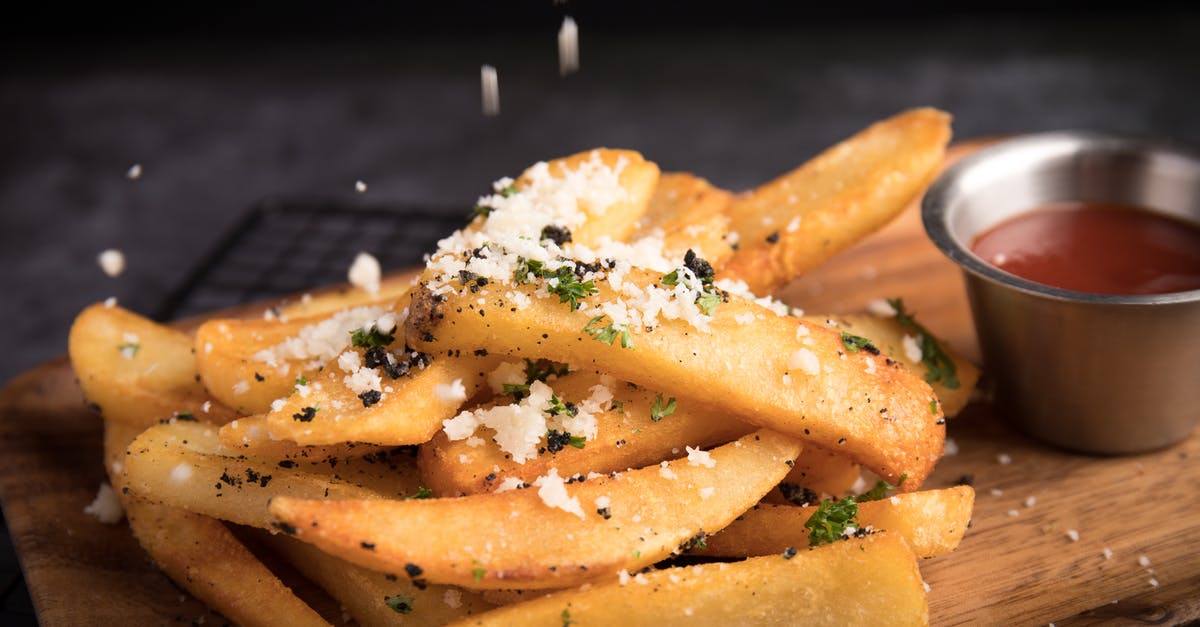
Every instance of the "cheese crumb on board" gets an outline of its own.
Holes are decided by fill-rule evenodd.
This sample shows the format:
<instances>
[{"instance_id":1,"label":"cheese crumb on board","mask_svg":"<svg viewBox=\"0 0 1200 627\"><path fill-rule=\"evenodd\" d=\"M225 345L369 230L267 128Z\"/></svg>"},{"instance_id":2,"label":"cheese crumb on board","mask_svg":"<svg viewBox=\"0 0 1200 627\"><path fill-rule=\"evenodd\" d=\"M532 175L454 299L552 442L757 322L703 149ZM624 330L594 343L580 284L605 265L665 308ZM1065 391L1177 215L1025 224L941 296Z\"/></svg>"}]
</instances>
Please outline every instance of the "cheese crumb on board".
<instances>
[{"instance_id":1,"label":"cheese crumb on board","mask_svg":"<svg viewBox=\"0 0 1200 627\"><path fill-rule=\"evenodd\" d=\"M94 517L100 522L106 524L116 524L124 518L124 512L120 502L110 484L102 481L99 486L97 494L94 500L84 508L84 512Z\"/></svg>"}]
</instances>

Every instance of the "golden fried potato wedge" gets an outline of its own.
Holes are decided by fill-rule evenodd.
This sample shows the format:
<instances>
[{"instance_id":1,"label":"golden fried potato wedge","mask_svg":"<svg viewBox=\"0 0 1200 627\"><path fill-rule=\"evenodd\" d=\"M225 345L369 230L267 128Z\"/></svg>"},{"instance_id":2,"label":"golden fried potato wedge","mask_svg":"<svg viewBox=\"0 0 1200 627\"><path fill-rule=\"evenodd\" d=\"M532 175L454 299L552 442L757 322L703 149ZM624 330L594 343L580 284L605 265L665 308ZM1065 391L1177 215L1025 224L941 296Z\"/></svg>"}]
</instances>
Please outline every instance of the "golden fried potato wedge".
<instances>
[{"instance_id":1,"label":"golden fried potato wedge","mask_svg":"<svg viewBox=\"0 0 1200 627\"><path fill-rule=\"evenodd\" d=\"M861 525L903 536L917 557L926 558L950 552L958 546L971 519L975 493L970 486L957 486L952 488L907 493L857 504ZM767 505L763 504L748 511L733 523L707 540L707 547L697 552L704 555L737 557L780 553L789 547L803 548L808 546L808 531L803 524L818 510L816 506Z\"/></svg>"},{"instance_id":2,"label":"golden fried potato wedge","mask_svg":"<svg viewBox=\"0 0 1200 627\"><path fill-rule=\"evenodd\" d=\"M753 302L734 295L714 308L707 335L683 320L664 320L651 332L639 327L627 330L626 340L597 341L590 330L600 325L591 308L571 310L553 298L538 298L533 285L487 285L477 295L490 303L484 316L473 311L476 294L434 294L424 287L415 289L406 331L410 343L432 353L479 346L511 355L544 358L604 372L691 403L707 405L746 422L791 435L831 451L844 454L896 485L905 474L904 490L919 488L940 455L945 441L944 419L930 386L901 365L861 352L848 352L839 333L789 316L778 316ZM633 270L623 280L644 288L658 283L661 277ZM588 303L596 308L615 301L609 281L601 281L600 292ZM508 293L522 292L530 301L525 308L509 305ZM741 324L748 316L755 324Z\"/></svg>"},{"instance_id":3,"label":"golden fried potato wedge","mask_svg":"<svg viewBox=\"0 0 1200 627\"><path fill-rule=\"evenodd\" d=\"M288 396L304 381L351 346L351 333L388 313L398 316L403 305L396 307L397 298L406 303L402 295L385 301L372 301L362 306L345 309L323 316L282 320L215 319L205 322L197 329L194 341L197 367L205 386L213 396L243 414L267 413L275 399Z\"/></svg>"},{"instance_id":4,"label":"golden fried potato wedge","mask_svg":"<svg viewBox=\"0 0 1200 627\"><path fill-rule=\"evenodd\" d=\"M725 210L732 198L731 193L710 184L707 180L688 173L664 173L660 177L648 207L631 238L636 239L661 233L664 246L664 254L669 258L682 258L687 249L692 249L715 268L722 268L734 252L726 237L729 232L730 219Z\"/></svg>"},{"instance_id":5,"label":"golden fried potato wedge","mask_svg":"<svg viewBox=\"0 0 1200 627\"><path fill-rule=\"evenodd\" d=\"M773 490L764 498L764 502L781 504L789 502L784 491L799 488L806 488L820 495L842 496L851 489L861 476L860 466L845 456L836 454L819 447L808 445L797 460L795 466L782 481L779 489Z\"/></svg>"},{"instance_id":6,"label":"golden fried potato wedge","mask_svg":"<svg viewBox=\"0 0 1200 627\"><path fill-rule=\"evenodd\" d=\"M667 399L647 389L616 382L592 372L576 371L550 382L556 396L563 401L578 404L589 397L592 387L608 382L607 388L614 396L614 407L597 415L597 436L579 448L568 445L553 453L544 447L536 457L517 463L492 440L492 430L482 426L476 434L485 443L474 447L469 439L452 441L441 431L419 451L419 464L424 482L440 496L492 492L510 477L529 483L555 467L563 478L593 472L604 474L658 463L678 456L685 446L704 448L728 442L753 431L755 427L730 418L724 413L697 403L678 403L674 412L656 421L651 416L654 402L669 403Z\"/></svg>"},{"instance_id":7,"label":"golden fried potato wedge","mask_svg":"<svg viewBox=\"0 0 1200 627\"><path fill-rule=\"evenodd\" d=\"M585 223L572 231L572 242L592 246L606 238L617 241L626 239L644 213L659 179L659 169L657 165L644 159L640 152L601 148L578 153L530 167L515 182L517 189L526 189L535 177L540 176L543 168L553 178L566 178L598 163L617 172L617 184L625 191L624 197L597 207L592 198L585 193L577 197L578 207L586 216Z\"/></svg>"},{"instance_id":8,"label":"golden fried potato wedge","mask_svg":"<svg viewBox=\"0 0 1200 627\"><path fill-rule=\"evenodd\" d=\"M410 462L395 470L360 460L271 461L243 456L224 455L213 425L183 421L175 421L150 428L137 437L128 447L119 489L126 488L143 499L241 524L270 529L273 519L267 512L268 501L273 497L284 494L314 498L370 499L414 495L417 491L415 465Z\"/></svg>"},{"instance_id":9,"label":"golden fried potato wedge","mask_svg":"<svg viewBox=\"0 0 1200 627\"><path fill-rule=\"evenodd\" d=\"M69 352L72 366L87 398L98 407L106 418L136 426L147 427L178 413L190 413L215 422L224 422L236 416L232 410L213 402L198 378L191 338L187 334L159 324L119 307L99 304L86 308L74 321L69 338Z\"/></svg>"},{"instance_id":10,"label":"golden fried potato wedge","mask_svg":"<svg viewBox=\"0 0 1200 627\"><path fill-rule=\"evenodd\" d=\"M307 578L317 584L344 607L346 612L361 625L417 625L438 626L484 612L494 607L476 592L453 587L426 583L418 577L414 580L407 573L387 574L366 569L329 555L312 546L279 534L263 537L267 544Z\"/></svg>"},{"instance_id":11,"label":"golden fried potato wedge","mask_svg":"<svg viewBox=\"0 0 1200 627\"><path fill-rule=\"evenodd\" d=\"M418 360L429 364L422 368L416 365L406 374L394 379L383 372L381 400L369 405L344 383L349 374L334 364L314 376L309 394L293 394L278 408L265 414L270 438L289 440L302 445L330 445L342 442L360 442L385 445L405 445L426 443L441 429L443 420L453 417L462 405L482 388L487 374L499 359L492 357L458 356L459 350L431 356L420 356Z\"/></svg>"},{"instance_id":12,"label":"golden fried potato wedge","mask_svg":"<svg viewBox=\"0 0 1200 627\"><path fill-rule=\"evenodd\" d=\"M548 479L541 486L498 493L428 500L318 501L278 496L270 505L272 515L295 531L297 537L341 558L375 570L392 573L413 563L429 581L473 588L552 588L574 585L622 570L642 568L666 557L693 537L721 529L765 494L785 475L801 447L794 439L761 430L699 456L563 486L561 480Z\"/></svg>"},{"instance_id":13,"label":"golden fried potato wedge","mask_svg":"<svg viewBox=\"0 0 1200 627\"><path fill-rule=\"evenodd\" d=\"M319 614L301 600L269 570L217 520L170 506L126 498L125 507L131 530L139 542L155 562L172 580L237 624L250 626L295 625L329 625Z\"/></svg>"},{"instance_id":14,"label":"golden fried potato wedge","mask_svg":"<svg viewBox=\"0 0 1200 627\"><path fill-rule=\"evenodd\" d=\"M755 294L769 294L890 221L920 193L936 175L951 135L949 114L932 109L914 109L875 124L827 150L795 170L732 200L728 210L732 221L731 229L738 234L738 249L719 275L743 280Z\"/></svg>"},{"instance_id":15,"label":"golden fried potato wedge","mask_svg":"<svg viewBox=\"0 0 1200 627\"><path fill-rule=\"evenodd\" d=\"M291 441L270 438L266 415L240 417L222 426L217 433L222 445L238 454L277 460L298 460L358 457L387 450L386 446L353 442L343 442L325 445L304 446Z\"/></svg>"},{"instance_id":16,"label":"golden fried potato wedge","mask_svg":"<svg viewBox=\"0 0 1200 627\"><path fill-rule=\"evenodd\" d=\"M217 520L168 506L144 501L118 488L117 493L124 509L134 536L154 561L172 580L230 620L247 626L292 625L329 625L317 613L294 594ZM106 419L104 437L106 469L114 486L122 484L126 448L142 430L138 427Z\"/></svg>"},{"instance_id":17,"label":"golden fried potato wedge","mask_svg":"<svg viewBox=\"0 0 1200 627\"><path fill-rule=\"evenodd\" d=\"M938 398L945 416L949 418L957 415L968 402L980 376L980 371L974 364L952 349L943 341L934 340L940 350L953 364L953 374L949 377L933 371L925 360L917 361L911 360L904 346L904 337L910 336L919 341L920 332L902 323L895 317L882 317L869 314L847 314L826 316L804 316L814 323L824 323L835 330L870 339L873 346L889 358L902 363L914 372L924 377L930 384Z\"/></svg>"},{"instance_id":18,"label":"golden fried potato wedge","mask_svg":"<svg viewBox=\"0 0 1200 627\"><path fill-rule=\"evenodd\" d=\"M456 627L518 625L557 627L566 624L640 626L680 624L722 627L729 625L928 625L928 605L916 561L901 536L883 533L798 552L789 559L779 555L751 558L744 561L673 568L642 574L627 581L610 582L585 589L566 591L511 605L455 623Z\"/></svg>"}]
</instances>

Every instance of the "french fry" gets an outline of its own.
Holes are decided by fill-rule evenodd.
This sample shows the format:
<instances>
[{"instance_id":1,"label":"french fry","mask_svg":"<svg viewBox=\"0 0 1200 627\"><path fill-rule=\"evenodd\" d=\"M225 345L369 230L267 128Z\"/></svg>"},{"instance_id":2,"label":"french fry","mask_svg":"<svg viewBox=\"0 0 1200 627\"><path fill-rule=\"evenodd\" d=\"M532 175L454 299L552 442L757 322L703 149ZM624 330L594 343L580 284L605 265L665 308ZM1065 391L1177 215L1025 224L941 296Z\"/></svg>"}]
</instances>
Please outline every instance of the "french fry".
<instances>
[{"instance_id":1,"label":"french fry","mask_svg":"<svg viewBox=\"0 0 1200 627\"><path fill-rule=\"evenodd\" d=\"M290 395L300 382L311 376L344 350L351 349L351 332L387 313L399 314L395 298L384 302L375 301L356 308L343 310L323 317L268 320L215 319L204 323L197 329L194 341L197 367L205 386L213 396L242 414L257 414L269 411L273 400ZM276 349L288 341L308 336L314 338L313 342L331 348L323 358L293 358L286 349Z\"/></svg>"},{"instance_id":2,"label":"french fry","mask_svg":"<svg viewBox=\"0 0 1200 627\"><path fill-rule=\"evenodd\" d=\"M134 536L158 566L176 583L232 621L252 627L281 624L296 625L329 625L326 621L292 592L219 522L211 518L164 505L147 502L118 489L118 493ZM119 485L124 471L125 449L141 431L138 427L106 419L104 438L106 467L113 485Z\"/></svg>"},{"instance_id":3,"label":"french fry","mask_svg":"<svg viewBox=\"0 0 1200 627\"><path fill-rule=\"evenodd\" d=\"M790 317L774 315L755 303L733 295L714 309L709 333L703 335L683 320L663 320L656 329L629 328L626 340L598 341L587 331L600 324L590 308L571 310L551 298L538 298L532 285L499 286L489 285L479 290L478 297L489 303L485 316L475 312L475 294L453 293L436 295L423 287L415 289L406 331L411 344L433 353L484 346L494 352L527 357L541 357L607 373L691 403L722 410L742 421L781 432L847 456L896 485L905 474L904 490L911 491L920 486L939 458L944 442L944 420L930 387L902 366L861 352L848 352L840 333ZM658 284L660 277L647 272L629 272L623 282L644 286ZM591 306L614 302L609 282L604 282ZM509 306L506 294L520 291L530 299L526 308ZM756 323L741 325L747 315Z\"/></svg>"},{"instance_id":4,"label":"french fry","mask_svg":"<svg viewBox=\"0 0 1200 627\"><path fill-rule=\"evenodd\" d=\"M625 569L637 570L663 559L697 534L715 532L752 505L785 475L801 446L793 440L764 430L710 451L712 466L683 459L610 477L572 483L566 497L553 498L555 482L549 481L539 488L429 500L318 501L279 496L269 505L272 515L296 532L296 537L341 558L374 570L393 573L413 563L429 581L478 589L513 588L552 588L574 585ZM577 513L549 507L542 494L569 509L568 499L576 499ZM481 535L480 524L486 524L487 534Z\"/></svg>"},{"instance_id":5,"label":"french fry","mask_svg":"<svg viewBox=\"0 0 1200 627\"><path fill-rule=\"evenodd\" d=\"M421 583L418 587L403 571L398 575L375 572L333 557L305 543L280 535L263 537L269 546L306 577L318 585L339 602L360 625L417 625L440 626L452 621L472 616L491 609L494 605L485 601L478 593L453 587Z\"/></svg>"},{"instance_id":6,"label":"french fry","mask_svg":"<svg viewBox=\"0 0 1200 627\"><path fill-rule=\"evenodd\" d=\"M889 358L902 363L911 370L926 379L937 378L930 384L938 398L945 416L949 418L957 415L968 402L980 376L980 371L975 365L942 342L938 342L940 349L953 363L955 369L954 384L952 388L945 378L934 375L926 363L912 360L903 346L904 337L918 335L914 330L902 324L894 317L889 318L866 314L846 314L825 316L804 316L814 323L825 323L833 329L870 339L875 347Z\"/></svg>"},{"instance_id":7,"label":"french fry","mask_svg":"<svg viewBox=\"0 0 1200 627\"><path fill-rule=\"evenodd\" d=\"M267 510L269 499L284 494L314 498L368 499L411 495L417 492L415 467L410 464L407 474L380 467L379 471L391 476L381 480L363 480L377 474L365 468L357 477L348 460L307 461L307 469L297 468L298 462L290 461L278 462L241 456L224 456L214 426L200 423L179 421L151 427L129 445L119 489L125 488L147 500L241 524L270 529L273 521Z\"/></svg>"},{"instance_id":8,"label":"french fry","mask_svg":"<svg viewBox=\"0 0 1200 627\"><path fill-rule=\"evenodd\" d=\"M698 404L685 405L669 416L656 420L651 417L651 408L659 395L649 390L609 381L617 406L596 415L598 425L596 438L586 442L582 448L567 446L556 452L545 451L523 463L517 463L491 440L491 430L481 426L479 434L486 442L476 447L467 440L452 441L441 431L420 451L419 460L423 481L439 495L475 494L495 491L509 476L529 483L555 468L565 477L594 472L602 474L650 465L677 456L684 446L707 447L728 442L753 431L755 427L729 418L724 412L715 411ZM591 372L573 372L550 382L558 398L578 404L587 397L592 386L603 385L604 378Z\"/></svg>"},{"instance_id":9,"label":"french fry","mask_svg":"<svg viewBox=\"0 0 1200 627\"><path fill-rule=\"evenodd\" d=\"M915 558L900 536L885 533L840 542L796 554L789 559L779 555L751 558L740 562L679 567L638 575L633 581L603 583L584 590L571 590L500 608L453 624L459 627L515 625L559 627L563 624L641 626L684 624L720 627L726 625L928 625L928 605Z\"/></svg>"},{"instance_id":10,"label":"french fry","mask_svg":"<svg viewBox=\"0 0 1200 627\"><path fill-rule=\"evenodd\" d=\"M725 239L731 222L725 210L732 198L732 194L714 186L704 179L688 173L664 173L660 177L648 207L631 238L635 239L661 233L663 238L664 250L667 258L682 258L687 249L692 249L715 268L722 268L733 253L733 248Z\"/></svg>"},{"instance_id":11,"label":"french fry","mask_svg":"<svg viewBox=\"0 0 1200 627\"><path fill-rule=\"evenodd\" d=\"M198 379L191 339L187 334L156 323L119 307L98 304L86 308L75 320L69 336L69 351L71 362L86 397L97 406L106 418L145 428L177 413L190 413L215 422L224 422L236 416L231 410L213 401Z\"/></svg>"},{"instance_id":12,"label":"french fry","mask_svg":"<svg viewBox=\"0 0 1200 627\"><path fill-rule=\"evenodd\" d=\"M815 446L806 446L793 468L781 483L811 490L818 494L841 495L849 491L858 480L861 474L859 465L846 457ZM764 502L781 503L788 502L781 489L773 490L764 498Z\"/></svg>"},{"instance_id":13,"label":"french fry","mask_svg":"<svg viewBox=\"0 0 1200 627\"><path fill-rule=\"evenodd\" d=\"M483 386L486 375L496 363L496 358L471 356L451 357L444 353L433 356L424 368L414 366L412 371L396 379L383 375L382 399L369 406L343 382L348 373L331 365L312 379L321 385L307 395L293 394L280 406L265 415L271 438L290 440L302 445L329 445L348 441L387 445L407 445L428 442L442 426L442 421L455 415L459 408Z\"/></svg>"},{"instance_id":14,"label":"french fry","mask_svg":"<svg viewBox=\"0 0 1200 627\"><path fill-rule=\"evenodd\" d=\"M738 249L719 275L744 281L755 294L769 294L890 221L922 191L936 174L951 135L949 114L928 108L911 110L875 124L833 147L796 169L735 199L729 205L732 230L738 234Z\"/></svg>"},{"instance_id":15,"label":"french fry","mask_svg":"<svg viewBox=\"0 0 1200 627\"><path fill-rule=\"evenodd\" d=\"M952 488L899 494L892 497L858 504L860 526L903 536L917 557L927 558L950 552L956 548L964 535L973 512L974 492L970 486L957 486ZM762 504L748 511L724 529L707 540L707 547L697 553L710 556L729 557L777 554L788 547L803 548L808 546L808 530L803 524L817 511L817 506L766 505Z\"/></svg>"},{"instance_id":16,"label":"french fry","mask_svg":"<svg viewBox=\"0 0 1200 627\"><path fill-rule=\"evenodd\" d=\"M387 450L385 446L352 442L342 442L325 445L304 446L288 440L271 439L265 415L238 418L222 426L217 433L223 446L239 454L278 460L296 460L356 457Z\"/></svg>"}]
</instances>

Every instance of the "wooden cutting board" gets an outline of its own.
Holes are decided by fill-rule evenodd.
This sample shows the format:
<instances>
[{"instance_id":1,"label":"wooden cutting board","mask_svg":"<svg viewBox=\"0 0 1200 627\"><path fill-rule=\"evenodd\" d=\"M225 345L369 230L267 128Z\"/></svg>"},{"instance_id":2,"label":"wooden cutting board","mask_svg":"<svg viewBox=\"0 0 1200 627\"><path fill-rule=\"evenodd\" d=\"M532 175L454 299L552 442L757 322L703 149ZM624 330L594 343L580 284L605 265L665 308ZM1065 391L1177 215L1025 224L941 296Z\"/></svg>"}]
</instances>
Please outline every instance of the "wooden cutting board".
<instances>
[{"instance_id":1,"label":"wooden cutting board","mask_svg":"<svg viewBox=\"0 0 1200 627\"><path fill-rule=\"evenodd\" d=\"M1200 465L1200 436L1153 454L1123 457L1093 457L1066 453L1034 442L1008 427L1003 414L987 402L977 402L949 425L949 435L959 451L942 460L926 487L947 487L969 474L977 492L973 523L957 552L922 562L933 624L1031 624L1084 625L1114 622L1130 624L1177 624L1200 619ZM103 479L100 420L88 410L67 363L60 359L21 375L0 392L0 498L41 624L50 627L91 624L138 625L190 622L207 614L203 605L182 592L152 566L123 525L105 526L82 512ZM924 324L976 361L978 351L958 269L925 238L916 207L911 207L896 222L785 290L784 299L813 313L855 311L873 298L901 296ZM953 152L960 156L978 147L967 143ZM1068 538L1068 529L1078 531L1078 542Z\"/></svg>"}]
</instances>

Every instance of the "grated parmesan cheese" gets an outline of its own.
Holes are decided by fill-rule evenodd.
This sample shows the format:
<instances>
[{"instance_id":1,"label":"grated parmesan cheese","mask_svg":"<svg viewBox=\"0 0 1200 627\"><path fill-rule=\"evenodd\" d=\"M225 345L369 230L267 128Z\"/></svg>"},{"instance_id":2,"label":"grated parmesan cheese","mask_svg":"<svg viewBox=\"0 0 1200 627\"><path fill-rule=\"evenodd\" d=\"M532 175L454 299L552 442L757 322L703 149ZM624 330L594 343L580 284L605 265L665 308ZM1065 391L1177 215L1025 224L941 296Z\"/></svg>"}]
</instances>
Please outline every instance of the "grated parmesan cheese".
<instances>
[{"instance_id":1,"label":"grated parmesan cheese","mask_svg":"<svg viewBox=\"0 0 1200 627\"><path fill-rule=\"evenodd\" d=\"M94 500L84 508L83 512L94 517L100 522L106 524L116 524L124 518L124 512L120 502L110 484L102 481L99 485L97 494Z\"/></svg>"},{"instance_id":2,"label":"grated parmesan cheese","mask_svg":"<svg viewBox=\"0 0 1200 627\"><path fill-rule=\"evenodd\" d=\"M554 390L543 382L535 381L530 386L530 394L518 403L460 412L457 416L443 421L443 429L450 440L461 440L473 435L480 425L495 430L494 440L501 450L510 454L514 462L523 463L537 455L537 447L548 430L545 411Z\"/></svg>"},{"instance_id":3,"label":"grated parmesan cheese","mask_svg":"<svg viewBox=\"0 0 1200 627\"><path fill-rule=\"evenodd\" d=\"M707 487L699 489L699 493L702 499L702 500L706 500L712 496L715 491L715 487Z\"/></svg>"},{"instance_id":4,"label":"grated parmesan cheese","mask_svg":"<svg viewBox=\"0 0 1200 627\"><path fill-rule=\"evenodd\" d=\"M677 478L676 474L669 466L669 462L663 461L660 466L659 474L664 478L673 480Z\"/></svg>"},{"instance_id":5,"label":"grated parmesan cheese","mask_svg":"<svg viewBox=\"0 0 1200 627\"><path fill-rule=\"evenodd\" d=\"M922 361L923 357L923 352L917 338L911 335L905 335L902 340L902 346L906 357L909 361L918 363Z\"/></svg>"},{"instance_id":6,"label":"grated parmesan cheese","mask_svg":"<svg viewBox=\"0 0 1200 627\"><path fill-rule=\"evenodd\" d=\"M318 322L304 326L295 335L272 347L258 352L253 356L254 360L279 369L286 365L286 361L300 361L304 369L316 369L341 356L351 343L351 333L358 329L367 329L386 312L382 307L366 306L344 309ZM206 352L211 350L210 344L205 347Z\"/></svg>"},{"instance_id":7,"label":"grated parmesan cheese","mask_svg":"<svg viewBox=\"0 0 1200 627\"><path fill-rule=\"evenodd\" d=\"M117 277L124 271L126 264L125 256L120 250L114 249L108 249L103 251L98 255L97 260L100 267L105 274L110 277Z\"/></svg>"},{"instance_id":8,"label":"grated parmesan cheese","mask_svg":"<svg viewBox=\"0 0 1200 627\"><path fill-rule=\"evenodd\" d=\"M193 471L192 466L186 462L181 462L171 469L170 478L175 481L180 482L186 481L191 478Z\"/></svg>"},{"instance_id":9,"label":"grated parmesan cheese","mask_svg":"<svg viewBox=\"0 0 1200 627\"><path fill-rule=\"evenodd\" d=\"M249 381L242 380L235 383L232 387L232 391L235 395L239 395L244 394L249 391L250 387Z\"/></svg>"},{"instance_id":10,"label":"grated parmesan cheese","mask_svg":"<svg viewBox=\"0 0 1200 627\"><path fill-rule=\"evenodd\" d=\"M370 254L365 252L358 252L347 273L349 282L354 286L364 289L373 295L379 292L382 271L378 260Z\"/></svg>"},{"instance_id":11,"label":"grated parmesan cheese","mask_svg":"<svg viewBox=\"0 0 1200 627\"><path fill-rule=\"evenodd\" d=\"M898 314L897 310L885 299L874 299L867 303L866 308L869 313L875 316L885 318L893 318Z\"/></svg>"},{"instance_id":12,"label":"grated parmesan cheese","mask_svg":"<svg viewBox=\"0 0 1200 627\"><path fill-rule=\"evenodd\" d=\"M816 375L820 373L820 364L817 355L807 348L801 348L791 354L788 360L788 366L789 370L798 370L812 376Z\"/></svg>"},{"instance_id":13,"label":"grated parmesan cheese","mask_svg":"<svg viewBox=\"0 0 1200 627\"><path fill-rule=\"evenodd\" d=\"M438 383L435 386L435 395L440 402L448 404L457 404L465 401L467 397L466 390L461 379L455 379L450 384Z\"/></svg>"},{"instance_id":14,"label":"grated parmesan cheese","mask_svg":"<svg viewBox=\"0 0 1200 627\"><path fill-rule=\"evenodd\" d=\"M688 463L693 466L702 466L708 468L715 468L716 462L709 453L698 448L693 448L688 446L686 447Z\"/></svg>"},{"instance_id":15,"label":"grated parmesan cheese","mask_svg":"<svg viewBox=\"0 0 1200 627\"><path fill-rule=\"evenodd\" d=\"M559 476L556 468L551 468L547 474L537 478L532 484L538 487L538 496L548 507L557 508L577 516L582 519L586 517L577 497L569 496L566 490L564 479Z\"/></svg>"}]
</instances>

